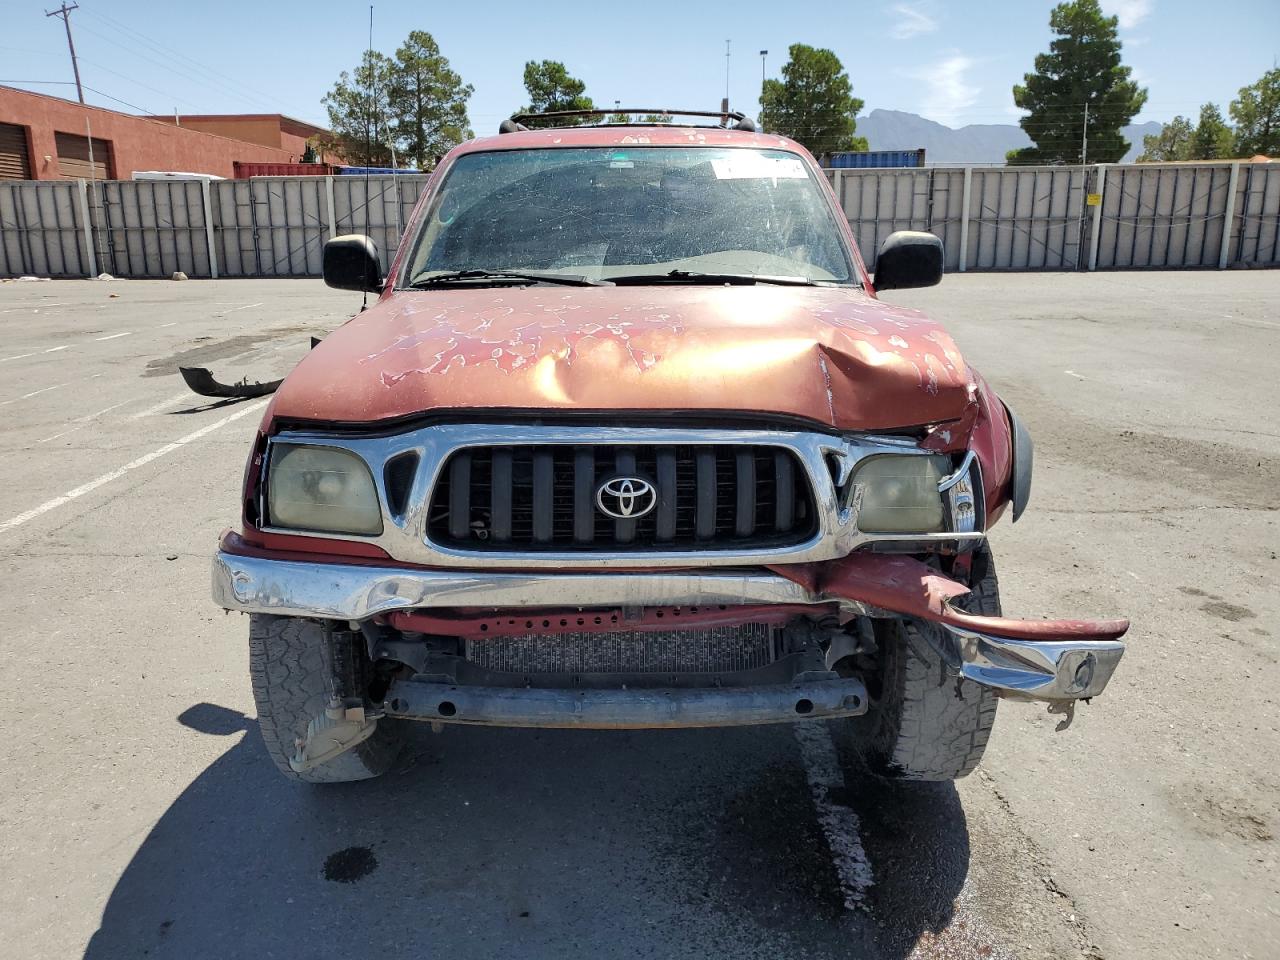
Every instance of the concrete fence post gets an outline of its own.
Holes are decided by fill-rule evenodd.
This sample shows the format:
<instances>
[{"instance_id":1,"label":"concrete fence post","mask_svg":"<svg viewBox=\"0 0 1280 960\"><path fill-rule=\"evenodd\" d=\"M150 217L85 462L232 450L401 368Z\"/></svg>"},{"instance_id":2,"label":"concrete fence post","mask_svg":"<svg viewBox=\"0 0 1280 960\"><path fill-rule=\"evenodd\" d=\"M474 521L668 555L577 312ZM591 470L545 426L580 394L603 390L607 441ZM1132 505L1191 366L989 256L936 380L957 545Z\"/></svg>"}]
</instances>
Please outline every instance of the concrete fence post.
<instances>
[{"instance_id":1,"label":"concrete fence post","mask_svg":"<svg viewBox=\"0 0 1280 960\"><path fill-rule=\"evenodd\" d=\"M334 179L331 175L325 177L325 187L327 202L329 240L337 235L336 228L336 217L334 191Z\"/></svg>"},{"instance_id":2,"label":"concrete fence post","mask_svg":"<svg viewBox=\"0 0 1280 960\"><path fill-rule=\"evenodd\" d=\"M969 233L969 216L971 197L972 175L972 166L965 165L963 172L962 203L960 226L958 272L965 272L967 267L967 256Z\"/></svg>"},{"instance_id":3,"label":"concrete fence post","mask_svg":"<svg viewBox=\"0 0 1280 960\"><path fill-rule=\"evenodd\" d=\"M1097 202L1093 207L1088 270L1092 272L1096 270L1099 249L1102 206L1105 199L1105 186L1107 174L1106 164L1099 164L1095 166Z\"/></svg>"},{"instance_id":4,"label":"concrete fence post","mask_svg":"<svg viewBox=\"0 0 1280 960\"><path fill-rule=\"evenodd\" d=\"M1240 166L1240 162L1233 162L1231 166L1224 211L1224 219L1218 266L1219 269L1225 269L1228 263L1235 204Z\"/></svg>"},{"instance_id":5,"label":"concrete fence post","mask_svg":"<svg viewBox=\"0 0 1280 960\"><path fill-rule=\"evenodd\" d=\"M201 192L208 258L211 278L218 279L218 273L217 258L214 241L214 230L210 192L210 182L206 179L201 179Z\"/></svg>"},{"instance_id":6,"label":"concrete fence post","mask_svg":"<svg viewBox=\"0 0 1280 960\"><path fill-rule=\"evenodd\" d=\"M84 178L78 178L77 182L79 203L84 243L87 256L88 268L87 277L91 279L98 275L96 253L93 242L93 236L86 182Z\"/></svg>"}]
</instances>

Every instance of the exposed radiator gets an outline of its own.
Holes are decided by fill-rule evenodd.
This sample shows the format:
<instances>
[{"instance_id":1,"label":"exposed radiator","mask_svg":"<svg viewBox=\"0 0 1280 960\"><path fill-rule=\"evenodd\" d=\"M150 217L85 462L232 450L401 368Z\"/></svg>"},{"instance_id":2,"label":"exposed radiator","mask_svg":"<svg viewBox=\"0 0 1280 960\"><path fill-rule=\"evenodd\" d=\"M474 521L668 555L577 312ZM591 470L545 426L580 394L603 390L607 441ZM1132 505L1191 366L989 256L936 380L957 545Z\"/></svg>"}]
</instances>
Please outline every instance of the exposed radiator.
<instances>
[{"instance_id":1,"label":"exposed radiator","mask_svg":"<svg viewBox=\"0 0 1280 960\"><path fill-rule=\"evenodd\" d=\"M488 638L465 641L465 659L490 671L530 674L642 673L723 673L764 667L775 660L777 626L752 623L742 625L712 628L700 631L575 633Z\"/></svg>"}]
</instances>

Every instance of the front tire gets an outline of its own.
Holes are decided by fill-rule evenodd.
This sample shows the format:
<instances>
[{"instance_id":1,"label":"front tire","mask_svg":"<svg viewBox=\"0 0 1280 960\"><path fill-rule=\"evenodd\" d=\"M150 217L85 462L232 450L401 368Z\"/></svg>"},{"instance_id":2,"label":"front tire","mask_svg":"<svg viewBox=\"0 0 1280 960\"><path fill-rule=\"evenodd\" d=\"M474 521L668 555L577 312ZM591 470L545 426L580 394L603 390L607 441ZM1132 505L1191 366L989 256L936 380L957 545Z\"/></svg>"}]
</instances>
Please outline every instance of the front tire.
<instances>
[{"instance_id":1,"label":"front tire","mask_svg":"<svg viewBox=\"0 0 1280 960\"><path fill-rule=\"evenodd\" d=\"M291 779L315 783L331 783L369 779L388 771L400 749L401 739L394 723L379 719L373 735L353 748L320 765L298 774L288 763L297 753L297 742L306 737L308 725L314 717L323 716L329 701L329 678L323 650L324 630L314 621L252 613L250 627L250 672L261 732L268 753L278 770ZM362 649L350 651L358 659L355 675L365 675L367 660Z\"/></svg>"},{"instance_id":2,"label":"front tire","mask_svg":"<svg viewBox=\"0 0 1280 960\"><path fill-rule=\"evenodd\" d=\"M868 716L851 721L861 726L853 729L855 749L866 766L875 774L891 779L921 781L947 781L961 778L975 770L983 755L995 720L998 698L992 689L957 676L930 642L926 631L937 631L940 641L943 628L935 624L906 620L876 621L876 633L882 664L878 697L874 697ZM992 616L1001 615L998 584L989 549L982 547L974 557L974 579L970 594L960 602L969 612Z\"/></svg>"}]
</instances>

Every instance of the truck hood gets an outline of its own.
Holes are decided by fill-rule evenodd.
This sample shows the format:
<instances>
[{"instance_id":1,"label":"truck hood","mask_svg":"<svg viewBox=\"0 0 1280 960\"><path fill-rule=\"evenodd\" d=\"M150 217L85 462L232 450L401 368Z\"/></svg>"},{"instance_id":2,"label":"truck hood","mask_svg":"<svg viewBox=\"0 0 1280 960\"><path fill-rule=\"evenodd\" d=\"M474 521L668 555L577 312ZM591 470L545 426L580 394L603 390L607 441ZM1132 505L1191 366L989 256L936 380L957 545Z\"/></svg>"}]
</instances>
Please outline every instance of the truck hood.
<instances>
[{"instance_id":1,"label":"truck hood","mask_svg":"<svg viewBox=\"0 0 1280 960\"><path fill-rule=\"evenodd\" d=\"M857 289L763 286L547 287L397 291L332 333L299 364L277 392L267 417L313 421L363 423L447 410L651 412L754 412L801 417L843 430L866 431L922 425L960 418L972 397L973 381L951 337L920 312L886 304Z\"/></svg>"}]
</instances>

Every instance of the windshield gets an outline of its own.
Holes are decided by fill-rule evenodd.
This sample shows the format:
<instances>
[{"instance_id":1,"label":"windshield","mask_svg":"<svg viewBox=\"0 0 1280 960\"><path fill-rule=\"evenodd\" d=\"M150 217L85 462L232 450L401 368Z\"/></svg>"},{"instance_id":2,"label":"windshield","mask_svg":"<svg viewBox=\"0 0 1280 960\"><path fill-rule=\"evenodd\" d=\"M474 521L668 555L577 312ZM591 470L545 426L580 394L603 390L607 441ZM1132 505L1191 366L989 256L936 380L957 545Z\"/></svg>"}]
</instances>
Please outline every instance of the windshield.
<instances>
[{"instance_id":1,"label":"windshield","mask_svg":"<svg viewBox=\"0 0 1280 960\"><path fill-rule=\"evenodd\" d=\"M456 271L472 270L564 273L599 280L669 275L673 271L720 275L800 278L805 281L848 283L854 275L833 214L809 168L797 155L780 149L609 147L513 150L466 154L456 161L433 200L417 240L405 279L411 284Z\"/></svg>"}]
</instances>

